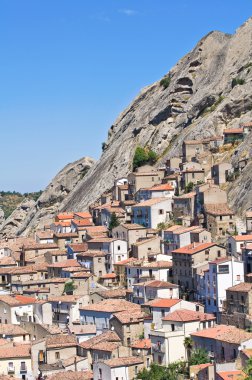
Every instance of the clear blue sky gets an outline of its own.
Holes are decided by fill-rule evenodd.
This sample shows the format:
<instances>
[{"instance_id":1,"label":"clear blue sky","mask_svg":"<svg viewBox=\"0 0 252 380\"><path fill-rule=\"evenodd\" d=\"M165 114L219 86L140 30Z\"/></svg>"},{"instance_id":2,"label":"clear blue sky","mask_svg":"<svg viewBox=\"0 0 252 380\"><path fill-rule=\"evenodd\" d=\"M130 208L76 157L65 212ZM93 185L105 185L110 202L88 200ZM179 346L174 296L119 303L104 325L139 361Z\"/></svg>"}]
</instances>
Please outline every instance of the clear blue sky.
<instances>
[{"instance_id":1,"label":"clear blue sky","mask_svg":"<svg viewBox=\"0 0 252 380\"><path fill-rule=\"evenodd\" d=\"M101 143L106 140L107 131L117 116L139 91L143 87L160 78L209 31L218 30L231 33L251 15L252 5L251 0L214 0L208 1L194 0L5 0L0 0L0 131L0 190L32 191L44 188L52 177L66 164L86 155L98 158L101 153Z\"/></svg>"}]
</instances>

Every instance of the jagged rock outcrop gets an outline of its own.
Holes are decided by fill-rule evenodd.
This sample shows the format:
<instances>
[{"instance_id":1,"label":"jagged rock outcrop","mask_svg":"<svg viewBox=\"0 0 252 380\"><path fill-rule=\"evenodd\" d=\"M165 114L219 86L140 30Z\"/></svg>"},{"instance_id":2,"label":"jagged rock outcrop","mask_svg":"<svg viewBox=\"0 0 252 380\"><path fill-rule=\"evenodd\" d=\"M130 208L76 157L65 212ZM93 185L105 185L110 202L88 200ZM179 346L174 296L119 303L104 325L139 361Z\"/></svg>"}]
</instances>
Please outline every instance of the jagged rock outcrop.
<instances>
[{"instance_id":1,"label":"jagged rock outcrop","mask_svg":"<svg viewBox=\"0 0 252 380\"><path fill-rule=\"evenodd\" d=\"M10 216L4 223L0 231L0 237L15 235L15 234L19 235L23 233L30 234L35 228L44 226L43 225L51 222L53 217L59 208L65 198L85 176L94 163L93 158L85 157L65 166L55 177L47 187L39 198L37 202L31 201L29 203L29 207L26 207L28 201L24 201Z\"/></svg>"},{"instance_id":2,"label":"jagged rock outcrop","mask_svg":"<svg viewBox=\"0 0 252 380\"><path fill-rule=\"evenodd\" d=\"M201 40L191 52L184 57L171 69L167 75L170 79L170 84L166 89L158 82L142 90L140 94L125 111L121 113L113 126L109 129L106 149L99 160L93 167L85 178L64 201L61 207L63 210L82 209L92 202L105 190L111 187L115 178L126 175L131 169L132 160L135 148L138 144L144 146L148 145L160 155L159 164L171 156L181 154L182 144L185 139L202 138L222 134L223 129L234 126L243 121L252 120L252 89L251 85L252 75L252 29L252 19L249 19L233 36L219 32L211 32ZM232 86L232 81L238 78L244 81L243 85Z\"/></svg>"},{"instance_id":3,"label":"jagged rock outcrop","mask_svg":"<svg viewBox=\"0 0 252 380\"><path fill-rule=\"evenodd\" d=\"M61 210L83 210L106 190L112 187L114 179L128 174L131 169L134 152L137 145L150 146L160 157L158 165L162 164L168 157L181 154L182 144L185 139L202 138L222 134L224 128L236 126L241 122L252 121L252 19L249 20L239 28L235 34L231 35L216 31L210 33L201 40L192 51L182 58L169 72L166 76L166 84L162 85L159 81L143 89L126 110L121 113L108 132L108 139L104 145L105 149L99 161L94 164L85 177L72 190L57 207ZM242 196L236 191L230 191L231 204L235 204L238 199L242 208L247 206L246 197L246 192L242 192ZM20 231L28 231L37 217L36 213L28 218ZM243 184L242 179L242 173L239 184Z\"/></svg>"}]
</instances>

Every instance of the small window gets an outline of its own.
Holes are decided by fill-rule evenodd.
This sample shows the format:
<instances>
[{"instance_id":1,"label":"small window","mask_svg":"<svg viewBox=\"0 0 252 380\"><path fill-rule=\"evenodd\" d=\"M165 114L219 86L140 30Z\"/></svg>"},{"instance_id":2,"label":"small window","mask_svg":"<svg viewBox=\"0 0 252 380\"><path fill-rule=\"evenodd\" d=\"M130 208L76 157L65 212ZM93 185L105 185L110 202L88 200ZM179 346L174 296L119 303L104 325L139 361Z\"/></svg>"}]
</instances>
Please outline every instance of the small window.
<instances>
[{"instance_id":1,"label":"small window","mask_svg":"<svg viewBox=\"0 0 252 380\"><path fill-rule=\"evenodd\" d=\"M138 368L139 367L135 366L135 375L139 374L138 373Z\"/></svg>"},{"instance_id":2,"label":"small window","mask_svg":"<svg viewBox=\"0 0 252 380\"><path fill-rule=\"evenodd\" d=\"M159 209L159 215L163 215L164 214L164 210L163 209Z\"/></svg>"},{"instance_id":3,"label":"small window","mask_svg":"<svg viewBox=\"0 0 252 380\"><path fill-rule=\"evenodd\" d=\"M120 244L117 248L119 252L121 247L120 246Z\"/></svg>"},{"instance_id":4,"label":"small window","mask_svg":"<svg viewBox=\"0 0 252 380\"><path fill-rule=\"evenodd\" d=\"M55 359L58 360L60 359L60 353L59 352L55 352Z\"/></svg>"}]
</instances>

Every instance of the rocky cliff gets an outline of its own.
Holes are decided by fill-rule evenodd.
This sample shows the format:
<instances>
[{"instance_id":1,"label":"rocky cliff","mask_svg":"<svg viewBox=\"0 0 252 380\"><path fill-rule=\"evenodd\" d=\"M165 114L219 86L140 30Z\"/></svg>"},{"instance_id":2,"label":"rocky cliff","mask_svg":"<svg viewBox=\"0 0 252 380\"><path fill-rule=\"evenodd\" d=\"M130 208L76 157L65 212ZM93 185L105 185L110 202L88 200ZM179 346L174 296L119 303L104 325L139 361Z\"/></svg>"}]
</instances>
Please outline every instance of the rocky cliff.
<instances>
[{"instance_id":1,"label":"rocky cliff","mask_svg":"<svg viewBox=\"0 0 252 380\"><path fill-rule=\"evenodd\" d=\"M115 178L127 175L131 168L133 155L137 145L150 146L159 156L158 166L169 157L181 154L182 144L185 139L202 138L222 134L224 128L236 126L240 123L252 120L252 89L251 85L252 75L252 19L249 20L239 28L233 36L220 32L211 32L198 43L193 50L181 59L167 74L162 82L159 81L143 89L137 97L119 116L108 132L108 137L104 151L99 161L95 163L84 178L64 197L63 201L56 203L60 210L82 210L99 197L102 192L112 187ZM239 189L244 186L243 177L248 176L247 171L238 178L235 189L229 189L231 205L239 205L243 208L248 206L247 193L244 189L240 195ZM34 219L39 220L37 215L34 211L24 223L20 231L27 232L34 223ZM248 177L247 186L251 187L251 182ZM251 175L251 161L248 165ZM45 215L46 207L42 213Z\"/></svg>"},{"instance_id":2,"label":"rocky cliff","mask_svg":"<svg viewBox=\"0 0 252 380\"><path fill-rule=\"evenodd\" d=\"M58 211L63 201L73 190L79 182L83 180L94 163L94 160L88 157L85 157L67 165L60 171L43 192L42 194L36 202L29 200L24 200L9 217L6 219L1 227L0 233L0 237L7 236L19 235L25 232L25 234L30 234L35 228L40 227L51 222L53 217Z\"/></svg>"}]
</instances>

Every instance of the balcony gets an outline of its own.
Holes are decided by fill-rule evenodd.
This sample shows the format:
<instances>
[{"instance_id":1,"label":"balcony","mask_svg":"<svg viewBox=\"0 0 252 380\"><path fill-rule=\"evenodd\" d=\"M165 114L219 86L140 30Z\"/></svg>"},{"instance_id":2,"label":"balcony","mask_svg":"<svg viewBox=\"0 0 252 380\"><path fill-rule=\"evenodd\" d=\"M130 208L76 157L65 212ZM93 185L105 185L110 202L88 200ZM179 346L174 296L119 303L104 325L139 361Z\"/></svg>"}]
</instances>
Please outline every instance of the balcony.
<instances>
[{"instance_id":1,"label":"balcony","mask_svg":"<svg viewBox=\"0 0 252 380\"><path fill-rule=\"evenodd\" d=\"M53 310L54 313L59 314L69 314L70 310L67 309L55 308Z\"/></svg>"},{"instance_id":2,"label":"balcony","mask_svg":"<svg viewBox=\"0 0 252 380\"><path fill-rule=\"evenodd\" d=\"M22 365L20 367L20 373L26 373L27 372L27 368L26 364Z\"/></svg>"},{"instance_id":3,"label":"balcony","mask_svg":"<svg viewBox=\"0 0 252 380\"><path fill-rule=\"evenodd\" d=\"M14 374L15 372L15 367L13 366L8 366L8 367L7 371L8 369L8 374Z\"/></svg>"}]
</instances>

